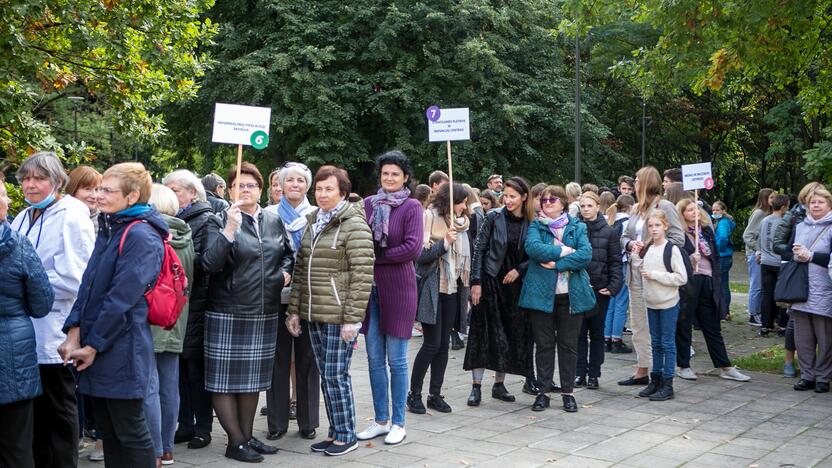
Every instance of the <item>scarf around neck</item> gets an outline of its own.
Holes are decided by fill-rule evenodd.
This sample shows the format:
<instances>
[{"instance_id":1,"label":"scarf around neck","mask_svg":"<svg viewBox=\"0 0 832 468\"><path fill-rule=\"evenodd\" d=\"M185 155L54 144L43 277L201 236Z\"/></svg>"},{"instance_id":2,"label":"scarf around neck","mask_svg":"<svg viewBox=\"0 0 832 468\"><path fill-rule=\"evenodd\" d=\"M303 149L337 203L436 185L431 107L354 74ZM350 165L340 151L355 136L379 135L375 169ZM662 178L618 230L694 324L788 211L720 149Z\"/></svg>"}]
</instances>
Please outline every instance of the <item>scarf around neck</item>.
<instances>
[{"instance_id":1,"label":"scarf around neck","mask_svg":"<svg viewBox=\"0 0 832 468\"><path fill-rule=\"evenodd\" d=\"M151 205L144 203L137 203L129 207L114 214L124 216L129 216L133 217L141 215L151 211L152 207Z\"/></svg>"},{"instance_id":2,"label":"scarf around neck","mask_svg":"<svg viewBox=\"0 0 832 468\"><path fill-rule=\"evenodd\" d=\"M470 220L466 215L456 219L454 224L457 234L457 239L442 256L439 266L440 272L440 292L446 294L455 294L458 290L458 280L461 280L464 287L468 287L470 283L471 257L471 244L467 232L470 225ZM424 229L425 247L427 248L435 242L443 242L451 223L451 217L441 218L434 208L425 211L425 224Z\"/></svg>"},{"instance_id":3,"label":"scarf around neck","mask_svg":"<svg viewBox=\"0 0 832 468\"><path fill-rule=\"evenodd\" d=\"M305 195L301 202L296 208L291 205L286 197L282 197L277 207L278 214L283 222L285 230L289 236L293 252L298 250L304 230L308 223L305 215L313 208Z\"/></svg>"},{"instance_id":4,"label":"scarf around neck","mask_svg":"<svg viewBox=\"0 0 832 468\"><path fill-rule=\"evenodd\" d=\"M703 234L701 227L700 226L699 233L699 244L696 249L704 256L709 257L711 254L711 250L709 245ZM696 240L695 227L688 227L688 233L692 240Z\"/></svg>"},{"instance_id":5,"label":"scarf around neck","mask_svg":"<svg viewBox=\"0 0 832 468\"><path fill-rule=\"evenodd\" d=\"M333 209L329 211L325 211L319 208L316 216L316 220L313 226L313 239L318 236L323 229L332 219L344 206L347 202L346 199L342 199Z\"/></svg>"},{"instance_id":6,"label":"scarf around neck","mask_svg":"<svg viewBox=\"0 0 832 468\"><path fill-rule=\"evenodd\" d=\"M559 216L555 219L551 219L544 215L541 210L539 221L547 226L552 234L557 238L557 230L561 229L569 223L569 217L567 212L565 211Z\"/></svg>"},{"instance_id":7,"label":"scarf around neck","mask_svg":"<svg viewBox=\"0 0 832 468\"><path fill-rule=\"evenodd\" d=\"M395 192L386 192L382 187L371 199L371 203L373 211L370 216L369 223L373 233L373 239L378 245L382 249L387 247L387 240L389 229L389 219L392 208L400 206L409 198L411 192L408 187L404 187L400 190Z\"/></svg>"}]
</instances>

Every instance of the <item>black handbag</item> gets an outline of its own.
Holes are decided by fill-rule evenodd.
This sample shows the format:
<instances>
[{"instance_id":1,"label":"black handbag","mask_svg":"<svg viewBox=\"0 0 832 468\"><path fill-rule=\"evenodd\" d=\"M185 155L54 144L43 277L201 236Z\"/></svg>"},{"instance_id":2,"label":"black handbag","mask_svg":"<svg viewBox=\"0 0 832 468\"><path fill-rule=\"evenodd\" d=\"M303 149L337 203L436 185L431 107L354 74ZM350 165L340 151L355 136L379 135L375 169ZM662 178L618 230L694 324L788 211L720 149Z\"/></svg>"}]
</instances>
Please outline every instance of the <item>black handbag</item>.
<instances>
[{"instance_id":1,"label":"black handbag","mask_svg":"<svg viewBox=\"0 0 832 468\"><path fill-rule=\"evenodd\" d=\"M807 262L801 262L789 261L781 266L777 279L774 292L775 301L789 304L802 303L808 300L809 291L808 280L809 266Z\"/></svg>"},{"instance_id":2,"label":"black handbag","mask_svg":"<svg viewBox=\"0 0 832 468\"><path fill-rule=\"evenodd\" d=\"M791 260L781 266L776 283L774 291L774 301L790 304L802 303L808 301L809 291L809 262L798 262ZM827 225L809 247L810 251L823 235L829 227Z\"/></svg>"}]
</instances>

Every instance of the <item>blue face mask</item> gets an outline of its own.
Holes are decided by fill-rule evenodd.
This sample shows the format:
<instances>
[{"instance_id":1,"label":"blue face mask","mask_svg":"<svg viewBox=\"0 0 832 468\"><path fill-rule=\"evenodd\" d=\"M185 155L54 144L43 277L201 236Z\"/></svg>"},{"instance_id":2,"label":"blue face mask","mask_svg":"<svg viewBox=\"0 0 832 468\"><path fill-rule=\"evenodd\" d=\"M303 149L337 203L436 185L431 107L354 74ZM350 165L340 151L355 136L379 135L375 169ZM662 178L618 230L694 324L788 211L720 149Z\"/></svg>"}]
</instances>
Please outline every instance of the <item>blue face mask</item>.
<instances>
[{"instance_id":1,"label":"blue face mask","mask_svg":"<svg viewBox=\"0 0 832 468\"><path fill-rule=\"evenodd\" d=\"M34 203L27 199L25 199L25 202L35 209L43 209L47 207L55 200L56 196L54 192L38 203Z\"/></svg>"},{"instance_id":2,"label":"blue face mask","mask_svg":"<svg viewBox=\"0 0 832 468\"><path fill-rule=\"evenodd\" d=\"M712 218L715 220L718 220L722 218L724 216L721 214L712 214Z\"/></svg>"}]
</instances>

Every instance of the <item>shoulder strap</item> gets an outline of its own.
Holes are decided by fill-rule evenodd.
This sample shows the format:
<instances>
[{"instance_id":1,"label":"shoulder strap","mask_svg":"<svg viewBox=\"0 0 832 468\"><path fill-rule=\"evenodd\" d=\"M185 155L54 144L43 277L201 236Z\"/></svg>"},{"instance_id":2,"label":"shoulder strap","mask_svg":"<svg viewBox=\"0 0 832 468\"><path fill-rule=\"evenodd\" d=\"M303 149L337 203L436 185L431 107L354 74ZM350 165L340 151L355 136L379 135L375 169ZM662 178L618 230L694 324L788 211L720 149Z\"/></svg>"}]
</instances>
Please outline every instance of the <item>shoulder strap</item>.
<instances>
[{"instance_id":1,"label":"shoulder strap","mask_svg":"<svg viewBox=\"0 0 832 468\"><path fill-rule=\"evenodd\" d=\"M817 243L824 234L830 227L830 225L827 225L818 235L809 247L809 250L812 250Z\"/></svg>"},{"instance_id":2,"label":"shoulder strap","mask_svg":"<svg viewBox=\"0 0 832 468\"><path fill-rule=\"evenodd\" d=\"M121 255L123 250L123 246L126 239L128 233L131 228L135 225L142 222L147 222L143 220L135 220L128 224L121 236L118 249L118 254Z\"/></svg>"},{"instance_id":3,"label":"shoulder strap","mask_svg":"<svg viewBox=\"0 0 832 468\"><path fill-rule=\"evenodd\" d=\"M666 269L669 273L673 273L672 264L672 254L674 245L671 242L667 241L664 248L663 257L664 264Z\"/></svg>"}]
</instances>

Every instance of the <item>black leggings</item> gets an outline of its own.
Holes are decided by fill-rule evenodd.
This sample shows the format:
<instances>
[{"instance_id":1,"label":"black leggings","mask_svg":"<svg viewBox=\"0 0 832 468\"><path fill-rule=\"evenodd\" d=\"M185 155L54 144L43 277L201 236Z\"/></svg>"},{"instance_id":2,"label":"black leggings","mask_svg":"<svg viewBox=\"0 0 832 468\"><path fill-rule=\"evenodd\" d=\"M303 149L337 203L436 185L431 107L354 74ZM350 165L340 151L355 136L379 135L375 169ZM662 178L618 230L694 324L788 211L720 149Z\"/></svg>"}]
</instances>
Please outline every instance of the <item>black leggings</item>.
<instances>
[{"instance_id":1,"label":"black leggings","mask_svg":"<svg viewBox=\"0 0 832 468\"><path fill-rule=\"evenodd\" d=\"M439 293L439 298L435 324L429 324L423 323L423 343L414 360L411 378L411 393L416 394L421 393L424 378L429 366L431 370L429 393L436 396L440 395L448 359L449 335L460 307L458 293L450 294Z\"/></svg>"},{"instance_id":2,"label":"black leggings","mask_svg":"<svg viewBox=\"0 0 832 468\"><path fill-rule=\"evenodd\" d=\"M771 266L762 264L761 267L761 284L762 294L761 303L762 327L768 329L774 328L776 318L778 317L780 310L775 301L774 296L774 291L779 272L779 267Z\"/></svg>"}]
</instances>

